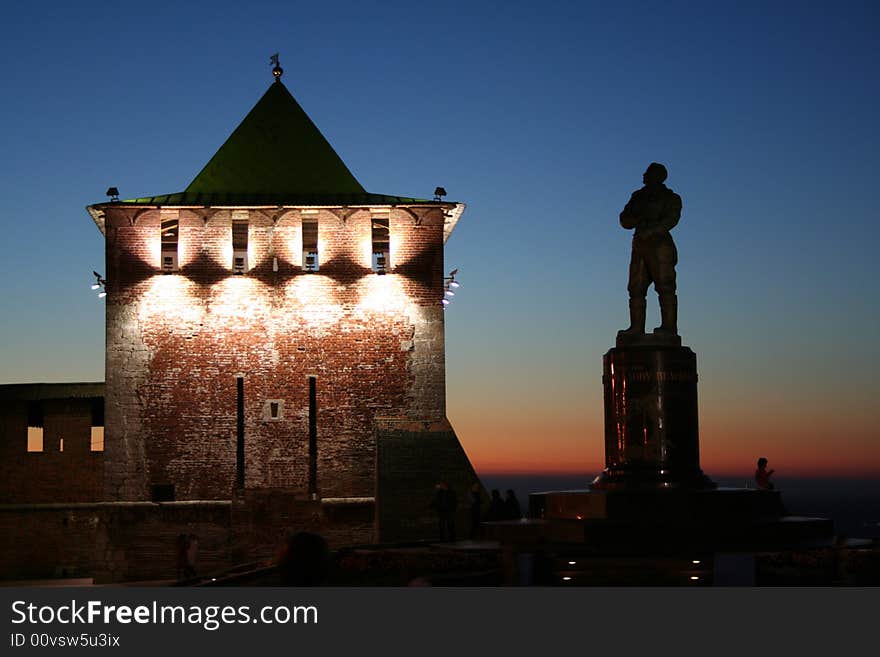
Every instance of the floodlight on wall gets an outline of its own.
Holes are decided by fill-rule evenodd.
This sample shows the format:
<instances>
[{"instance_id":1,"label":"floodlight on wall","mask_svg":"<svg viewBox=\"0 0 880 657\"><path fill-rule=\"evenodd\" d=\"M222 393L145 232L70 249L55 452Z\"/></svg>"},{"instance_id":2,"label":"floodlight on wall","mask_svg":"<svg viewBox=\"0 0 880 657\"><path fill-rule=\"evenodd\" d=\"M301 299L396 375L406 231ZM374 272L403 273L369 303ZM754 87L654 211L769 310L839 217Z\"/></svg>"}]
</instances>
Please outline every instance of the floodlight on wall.
<instances>
[{"instance_id":1,"label":"floodlight on wall","mask_svg":"<svg viewBox=\"0 0 880 657\"><path fill-rule=\"evenodd\" d=\"M106 280L97 272L93 271L93 274L96 278L96 282L91 285L91 290L101 290L98 294L98 298L103 298L107 296L106 287Z\"/></svg>"},{"instance_id":2,"label":"floodlight on wall","mask_svg":"<svg viewBox=\"0 0 880 657\"><path fill-rule=\"evenodd\" d=\"M458 269L453 269L448 276L443 278L445 282L444 289L444 295L440 302L444 308L448 306L450 302L450 298L455 296L453 289L459 287L460 283L455 280L455 276L458 272Z\"/></svg>"},{"instance_id":3,"label":"floodlight on wall","mask_svg":"<svg viewBox=\"0 0 880 657\"><path fill-rule=\"evenodd\" d=\"M442 187L435 187L434 196L434 200L438 202L442 200L442 197L447 195L446 190Z\"/></svg>"},{"instance_id":4,"label":"floodlight on wall","mask_svg":"<svg viewBox=\"0 0 880 657\"><path fill-rule=\"evenodd\" d=\"M308 272L318 272L317 252L312 251L308 251L305 255L305 263L304 270Z\"/></svg>"},{"instance_id":5,"label":"floodlight on wall","mask_svg":"<svg viewBox=\"0 0 880 657\"><path fill-rule=\"evenodd\" d=\"M106 195L109 197L111 202L119 202L119 190L115 187L109 187L107 191L106 190Z\"/></svg>"},{"instance_id":6,"label":"floodlight on wall","mask_svg":"<svg viewBox=\"0 0 880 657\"><path fill-rule=\"evenodd\" d=\"M387 274L387 263L386 256L384 252L376 252L375 255L375 270L377 274L382 275Z\"/></svg>"}]
</instances>

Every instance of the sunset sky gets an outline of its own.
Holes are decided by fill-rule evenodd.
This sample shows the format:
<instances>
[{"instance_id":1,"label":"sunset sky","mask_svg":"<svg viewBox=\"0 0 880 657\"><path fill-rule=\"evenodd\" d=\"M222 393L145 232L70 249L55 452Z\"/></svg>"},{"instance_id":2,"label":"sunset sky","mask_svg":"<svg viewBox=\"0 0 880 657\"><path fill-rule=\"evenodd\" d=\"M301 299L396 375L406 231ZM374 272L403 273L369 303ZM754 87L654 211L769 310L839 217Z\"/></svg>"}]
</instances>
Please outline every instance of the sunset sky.
<instances>
[{"instance_id":1,"label":"sunset sky","mask_svg":"<svg viewBox=\"0 0 880 657\"><path fill-rule=\"evenodd\" d=\"M428 197L439 184L468 208L446 247L446 269L458 268L462 286L447 312L447 414L478 471L596 473L603 465L601 357L628 322L626 282L631 234L620 228L617 216L651 160L668 165L668 185L683 197L684 211L677 229L680 334L698 356L702 466L709 475L751 474L757 456L767 456L779 475L880 475L880 233L878 108L880 104L880 6L875 2L797 3L411 2L245 3L220 0L210 3L20 2L3 10L0 186L5 275L0 330L0 383L103 380L103 304L89 288L92 270L104 271L103 240L84 208L116 185L124 198L182 191L271 83L269 56L279 51L285 83L365 188L375 193ZM649 329L658 324L654 289L649 292Z\"/></svg>"}]
</instances>

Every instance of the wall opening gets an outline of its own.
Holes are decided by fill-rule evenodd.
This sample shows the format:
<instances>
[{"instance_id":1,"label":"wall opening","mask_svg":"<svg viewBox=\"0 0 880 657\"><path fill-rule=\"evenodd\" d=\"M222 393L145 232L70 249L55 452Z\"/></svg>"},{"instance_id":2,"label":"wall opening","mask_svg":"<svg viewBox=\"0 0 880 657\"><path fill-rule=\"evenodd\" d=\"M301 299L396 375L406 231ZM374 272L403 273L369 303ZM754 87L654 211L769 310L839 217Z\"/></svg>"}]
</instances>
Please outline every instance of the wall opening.
<instances>
[{"instance_id":1,"label":"wall opening","mask_svg":"<svg viewBox=\"0 0 880 657\"><path fill-rule=\"evenodd\" d=\"M244 377L236 377L237 395L237 421L236 444L236 488L243 491L245 480L245 455L244 432Z\"/></svg>"},{"instance_id":2,"label":"wall opening","mask_svg":"<svg viewBox=\"0 0 880 657\"><path fill-rule=\"evenodd\" d=\"M104 426L92 426L90 432L90 451L96 452L100 452L104 451Z\"/></svg>"},{"instance_id":3,"label":"wall opening","mask_svg":"<svg viewBox=\"0 0 880 657\"><path fill-rule=\"evenodd\" d=\"M42 452L44 449L43 421L43 414L42 405L37 401L30 401L27 406L27 452Z\"/></svg>"},{"instance_id":4,"label":"wall opening","mask_svg":"<svg viewBox=\"0 0 880 657\"><path fill-rule=\"evenodd\" d=\"M232 221L233 262L233 274L245 274L248 270L248 223L245 221Z\"/></svg>"},{"instance_id":5,"label":"wall opening","mask_svg":"<svg viewBox=\"0 0 880 657\"><path fill-rule=\"evenodd\" d=\"M261 420L264 422L278 422L284 420L284 400L280 399L269 399L264 402L262 409Z\"/></svg>"},{"instance_id":6,"label":"wall opening","mask_svg":"<svg viewBox=\"0 0 880 657\"><path fill-rule=\"evenodd\" d=\"M179 221L177 218L171 219L163 220L161 224L161 268L163 272L172 272L178 270Z\"/></svg>"},{"instance_id":7,"label":"wall opening","mask_svg":"<svg viewBox=\"0 0 880 657\"><path fill-rule=\"evenodd\" d=\"M104 398L96 398L92 400L91 409L90 446L90 451L104 451Z\"/></svg>"},{"instance_id":8,"label":"wall opening","mask_svg":"<svg viewBox=\"0 0 880 657\"><path fill-rule=\"evenodd\" d=\"M386 216L372 216L372 268L375 273L382 275L386 273L390 267L390 254L389 245L390 241L389 218Z\"/></svg>"},{"instance_id":9,"label":"wall opening","mask_svg":"<svg viewBox=\"0 0 880 657\"><path fill-rule=\"evenodd\" d=\"M318 237L318 223L316 219L304 219L302 221L302 230L303 270L310 272L317 272L319 268Z\"/></svg>"}]
</instances>

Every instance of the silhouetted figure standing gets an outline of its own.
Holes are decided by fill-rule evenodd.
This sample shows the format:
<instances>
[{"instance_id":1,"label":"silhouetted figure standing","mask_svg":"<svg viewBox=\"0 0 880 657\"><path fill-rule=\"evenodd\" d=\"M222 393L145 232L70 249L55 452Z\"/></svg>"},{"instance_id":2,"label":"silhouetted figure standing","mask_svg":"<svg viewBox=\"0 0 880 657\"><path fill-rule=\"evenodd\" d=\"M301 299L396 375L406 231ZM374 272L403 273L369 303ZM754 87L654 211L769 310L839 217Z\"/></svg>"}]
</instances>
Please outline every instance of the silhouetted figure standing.
<instances>
[{"instance_id":1,"label":"silhouetted figure standing","mask_svg":"<svg viewBox=\"0 0 880 657\"><path fill-rule=\"evenodd\" d=\"M176 576L178 580L185 578L187 571L187 551L189 539L187 534L183 533L180 533L177 538L176 545Z\"/></svg>"},{"instance_id":2,"label":"silhouetted figure standing","mask_svg":"<svg viewBox=\"0 0 880 657\"><path fill-rule=\"evenodd\" d=\"M279 560L278 568L280 584L284 586L316 586L323 583L327 574L329 558L329 551L326 541L320 535L310 532L300 531L288 537L286 543Z\"/></svg>"},{"instance_id":3,"label":"silhouetted figure standing","mask_svg":"<svg viewBox=\"0 0 880 657\"><path fill-rule=\"evenodd\" d=\"M198 538L195 534L190 534L187 539L185 576L188 578L192 578L196 576L196 565L198 554L199 545Z\"/></svg>"},{"instance_id":4,"label":"silhouetted figure standing","mask_svg":"<svg viewBox=\"0 0 880 657\"><path fill-rule=\"evenodd\" d=\"M437 515L440 538L442 540L451 542L455 541L455 512L457 505L457 499L455 494L446 481L441 481L435 488L435 494L432 503L432 507Z\"/></svg>"},{"instance_id":5,"label":"silhouetted figure standing","mask_svg":"<svg viewBox=\"0 0 880 657\"><path fill-rule=\"evenodd\" d=\"M482 519L482 505L481 488L479 483L474 483L470 492L470 533L469 537L473 539L477 537L479 530L479 526Z\"/></svg>"},{"instance_id":6,"label":"silhouetted figure standing","mask_svg":"<svg viewBox=\"0 0 880 657\"><path fill-rule=\"evenodd\" d=\"M487 521L498 521L504 519L505 514L504 509L504 503L500 495L500 491L494 488L491 492L491 496L487 516Z\"/></svg>"},{"instance_id":7,"label":"silhouetted figure standing","mask_svg":"<svg viewBox=\"0 0 880 657\"><path fill-rule=\"evenodd\" d=\"M768 459L762 457L757 460L757 468L755 472L755 480L758 488L765 490L773 490L774 486L772 482L770 482L770 476L776 471L772 469L767 470Z\"/></svg>"},{"instance_id":8,"label":"silhouetted figure standing","mask_svg":"<svg viewBox=\"0 0 880 657\"><path fill-rule=\"evenodd\" d=\"M513 490L509 488L506 492L504 502L504 515L505 519L514 520L519 520L521 517L521 510L519 502Z\"/></svg>"},{"instance_id":9,"label":"silhouetted figure standing","mask_svg":"<svg viewBox=\"0 0 880 657\"><path fill-rule=\"evenodd\" d=\"M675 266L677 262L677 250L669 230L677 225L681 214L682 204L680 196L664 185L668 172L663 165L655 162L650 164L643 175L644 186L634 192L620 215L620 225L626 229L634 229L628 286L631 327L618 333L627 336L636 336L645 334L646 296L648 288L652 282L659 297L661 326L654 330L655 335L677 336L677 306Z\"/></svg>"}]
</instances>

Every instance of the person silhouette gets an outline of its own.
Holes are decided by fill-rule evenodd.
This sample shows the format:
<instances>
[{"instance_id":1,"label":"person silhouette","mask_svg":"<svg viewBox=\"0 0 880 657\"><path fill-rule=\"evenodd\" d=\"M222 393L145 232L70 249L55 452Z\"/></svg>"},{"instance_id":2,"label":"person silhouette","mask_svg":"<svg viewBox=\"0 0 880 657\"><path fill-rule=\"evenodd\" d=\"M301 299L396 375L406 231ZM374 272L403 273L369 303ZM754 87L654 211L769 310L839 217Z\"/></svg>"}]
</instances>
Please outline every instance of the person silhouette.
<instances>
[{"instance_id":1,"label":"person silhouette","mask_svg":"<svg viewBox=\"0 0 880 657\"><path fill-rule=\"evenodd\" d=\"M478 536L479 526L482 519L482 505L481 488L479 483L474 483L470 491L470 533L469 538L474 539Z\"/></svg>"},{"instance_id":2,"label":"person silhouette","mask_svg":"<svg viewBox=\"0 0 880 657\"><path fill-rule=\"evenodd\" d=\"M180 533L177 538L176 545L176 554L177 562L176 571L178 580L183 579L188 576L187 557L187 553L189 538L186 533Z\"/></svg>"},{"instance_id":3,"label":"person silhouette","mask_svg":"<svg viewBox=\"0 0 880 657\"><path fill-rule=\"evenodd\" d=\"M509 488L506 492L504 502L505 518L511 520L519 520L521 517L521 508L518 500L513 490Z\"/></svg>"},{"instance_id":4,"label":"person silhouette","mask_svg":"<svg viewBox=\"0 0 880 657\"><path fill-rule=\"evenodd\" d=\"M311 532L300 531L288 535L279 558L278 569L279 582L283 586L318 586L324 583L328 573L330 554L327 542L321 535Z\"/></svg>"},{"instance_id":5,"label":"person silhouette","mask_svg":"<svg viewBox=\"0 0 880 657\"><path fill-rule=\"evenodd\" d=\"M491 492L490 502L487 514L487 521L498 521L504 519L504 503L501 497L498 489L493 489Z\"/></svg>"},{"instance_id":6,"label":"person silhouette","mask_svg":"<svg viewBox=\"0 0 880 657\"><path fill-rule=\"evenodd\" d=\"M196 565L199 547L198 537L194 534L189 534L187 538L185 558L186 563L184 570L184 574L186 578L192 578L196 577Z\"/></svg>"},{"instance_id":7,"label":"person silhouette","mask_svg":"<svg viewBox=\"0 0 880 657\"><path fill-rule=\"evenodd\" d=\"M440 540L454 542L455 540L455 512L457 505L457 499L455 493L449 486L448 481L441 481L435 487L435 494L431 505L437 515Z\"/></svg>"},{"instance_id":8,"label":"person silhouette","mask_svg":"<svg viewBox=\"0 0 880 657\"><path fill-rule=\"evenodd\" d=\"M764 457L760 457L757 462L757 468L755 472L755 480L758 488L764 490L773 490L774 486L772 482L770 482L770 477L776 471L772 469L767 470L768 459Z\"/></svg>"}]
</instances>

